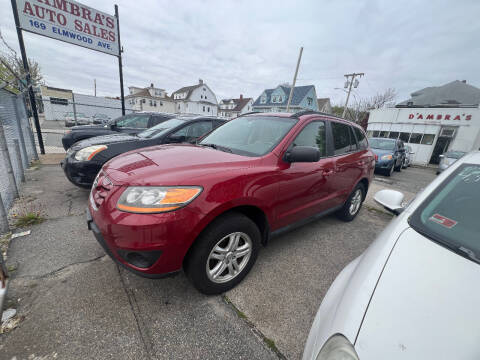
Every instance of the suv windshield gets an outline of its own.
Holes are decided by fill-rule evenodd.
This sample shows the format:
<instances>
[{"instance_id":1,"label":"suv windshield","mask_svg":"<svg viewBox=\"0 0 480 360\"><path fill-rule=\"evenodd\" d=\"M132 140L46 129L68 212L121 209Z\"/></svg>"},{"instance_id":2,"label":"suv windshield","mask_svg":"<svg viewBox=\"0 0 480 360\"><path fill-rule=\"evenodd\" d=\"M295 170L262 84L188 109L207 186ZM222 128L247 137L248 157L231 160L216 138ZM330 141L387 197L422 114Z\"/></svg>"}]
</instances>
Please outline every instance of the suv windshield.
<instances>
[{"instance_id":1,"label":"suv windshield","mask_svg":"<svg viewBox=\"0 0 480 360\"><path fill-rule=\"evenodd\" d=\"M409 220L410 225L419 232L435 241L472 260L480 263L480 223L478 219L478 205L480 201L480 165L463 164L436 189L415 212Z\"/></svg>"},{"instance_id":2,"label":"suv windshield","mask_svg":"<svg viewBox=\"0 0 480 360\"><path fill-rule=\"evenodd\" d=\"M153 127L143 131L137 134L138 137L145 138L156 138L161 136L167 132L171 129L185 123L185 120L177 119L171 119L157 125Z\"/></svg>"},{"instance_id":3,"label":"suv windshield","mask_svg":"<svg viewBox=\"0 0 480 360\"><path fill-rule=\"evenodd\" d=\"M374 149L387 150L394 150L395 146L395 141L393 140L371 138L369 141L370 147Z\"/></svg>"},{"instance_id":4,"label":"suv windshield","mask_svg":"<svg viewBox=\"0 0 480 360\"><path fill-rule=\"evenodd\" d=\"M201 145L214 145L220 148L227 148L233 153L241 155L252 156L261 156L266 154L272 150L283 138L294 125L298 119L289 118L266 116L257 115L259 116L246 116L237 118L226 123L212 132L199 143Z\"/></svg>"}]
</instances>

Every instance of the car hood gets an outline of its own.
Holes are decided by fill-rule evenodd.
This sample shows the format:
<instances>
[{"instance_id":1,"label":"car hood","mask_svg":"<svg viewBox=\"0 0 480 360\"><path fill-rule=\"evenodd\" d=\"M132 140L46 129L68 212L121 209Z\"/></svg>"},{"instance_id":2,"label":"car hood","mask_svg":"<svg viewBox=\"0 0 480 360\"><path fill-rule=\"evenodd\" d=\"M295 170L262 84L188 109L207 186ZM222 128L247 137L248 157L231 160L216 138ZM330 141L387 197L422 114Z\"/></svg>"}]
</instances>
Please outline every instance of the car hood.
<instances>
[{"instance_id":1,"label":"car hood","mask_svg":"<svg viewBox=\"0 0 480 360\"><path fill-rule=\"evenodd\" d=\"M134 136L123 134L109 134L107 135L97 136L82 140L76 143L72 146L72 150L78 150L89 146L98 145L105 145L129 141L135 141L140 140L139 138Z\"/></svg>"},{"instance_id":2,"label":"car hood","mask_svg":"<svg viewBox=\"0 0 480 360\"><path fill-rule=\"evenodd\" d=\"M476 359L480 357L480 348L478 343L480 331L480 292L477 285L480 277L480 265L453 252L422 236L410 227L402 234L392 252L381 276L371 300L358 336L355 346L360 359Z\"/></svg>"},{"instance_id":3,"label":"car hood","mask_svg":"<svg viewBox=\"0 0 480 360\"><path fill-rule=\"evenodd\" d=\"M116 184L136 185L140 186L157 185L199 185L194 183L193 179L204 175L217 176L223 174L228 175L230 170L245 168L254 166L260 160L253 158L229 153L207 147L185 144L179 145L163 145L145 148L129 152L110 160L103 169Z\"/></svg>"},{"instance_id":4,"label":"car hood","mask_svg":"<svg viewBox=\"0 0 480 360\"><path fill-rule=\"evenodd\" d=\"M393 155L393 151L392 150L388 150L376 149L373 148L371 149L374 154L378 156L378 158L379 158L384 155Z\"/></svg>"}]
</instances>

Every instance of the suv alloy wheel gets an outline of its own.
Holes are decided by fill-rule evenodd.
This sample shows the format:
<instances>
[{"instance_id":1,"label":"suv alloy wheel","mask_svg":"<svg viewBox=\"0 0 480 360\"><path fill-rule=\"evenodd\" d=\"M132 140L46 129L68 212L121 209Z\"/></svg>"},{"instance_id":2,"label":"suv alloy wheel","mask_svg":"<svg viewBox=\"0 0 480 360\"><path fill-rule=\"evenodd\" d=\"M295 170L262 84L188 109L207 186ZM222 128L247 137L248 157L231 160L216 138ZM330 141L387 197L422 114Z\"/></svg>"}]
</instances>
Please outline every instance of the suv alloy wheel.
<instances>
[{"instance_id":1,"label":"suv alloy wheel","mask_svg":"<svg viewBox=\"0 0 480 360\"><path fill-rule=\"evenodd\" d=\"M256 260L261 240L260 232L256 224L242 213L229 213L218 218L204 230L194 244L185 262L184 267L186 274L195 287L204 294L217 294L222 293L236 286L248 273Z\"/></svg>"}]
</instances>

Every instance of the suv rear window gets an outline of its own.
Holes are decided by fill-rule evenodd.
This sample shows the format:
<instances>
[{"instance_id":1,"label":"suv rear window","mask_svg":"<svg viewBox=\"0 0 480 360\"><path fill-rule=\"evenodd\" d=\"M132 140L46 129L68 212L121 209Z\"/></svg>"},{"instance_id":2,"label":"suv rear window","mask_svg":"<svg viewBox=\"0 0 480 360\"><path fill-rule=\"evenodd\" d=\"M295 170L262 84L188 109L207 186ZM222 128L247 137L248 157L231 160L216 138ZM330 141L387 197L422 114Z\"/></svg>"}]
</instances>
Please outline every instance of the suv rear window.
<instances>
[{"instance_id":1,"label":"suv rear window","mask_svg":"<svg viewBox=\"0 0 480 360\"><path fill-rule=\"evenodd\" d=\"M480 263L480 223L478 219L478 205L480 201L480 165L470 164L463 164L442 183L424 202L409 219L410 224L416 231L465 257Z\"/></svg>"},{"instance_id":2,"label":"suv rear window","mask_svg":"<svg viewBox=\"0 0 480 360\"><path fill-rule=\"evenodd\" d=\"M353 130L357 139L357 142L360 150L364 150L368 148L368 143L366 138L364 134L361 130L356 127L353 127Z\"/></svg>"},{"instance_id":3,"label":"suv rear window","mask_svg":"<svg viewBox=\"0 0 480 360\"><path fill-rule=\"evenodd\" d=\"M333 135L334 145L334 155L340 155L351 151L350 126L340 123L335 122L331 122Z\"/></svg>"}]
</instances>

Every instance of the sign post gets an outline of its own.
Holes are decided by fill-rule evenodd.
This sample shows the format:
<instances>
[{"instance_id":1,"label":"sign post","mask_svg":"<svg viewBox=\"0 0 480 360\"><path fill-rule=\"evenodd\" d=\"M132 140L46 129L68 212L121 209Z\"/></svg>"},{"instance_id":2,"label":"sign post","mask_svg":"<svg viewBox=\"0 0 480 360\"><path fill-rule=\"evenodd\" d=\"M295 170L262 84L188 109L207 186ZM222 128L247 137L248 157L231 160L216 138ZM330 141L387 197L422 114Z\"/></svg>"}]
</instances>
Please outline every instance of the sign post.
<instances>
[{"instance_id":1,"label":"sign post","mask_svg":"<svg viewBox=\"0 0 480 360\"><path fill-rule=\"evenodd\" d=\"M32 113L34 118L34 122L37 134L38 141L41 154L45 154L43 139L41 131L35 97L33 90L29 68L28 61L26 54L24 43L23 36L20 25L17 7L15 0L11 0L14 17L19 43L23 64L24 69L26 74L26 78L27 86L31 108Z\"/></svg>"},{"instance_id":2,"label":"sign post","mask_svg":"<svg viewBox=\"0 0 480 360\"><path fill-rule=\"evenodd\" d=\"M125 114L125 108L124 89L123 80L122 59L122 54L123 50L121 46L120 40L119 19L118 9L118 5L115 4L114 9L115 7L115 15L117 23L118 39L118 58L119 68L120 90L121 96L122 116L126 115Z\"/></svg>"},{"instance_id":3,"label":"sign post","mask_svg":"<svg viewBox=\"0 0 480 360\"><path fill-rule=\"evenodd\" d=\"M42 154L44 154L43 141L33 92L24 44L22 30L69 43L118 57L121 92L122 115L125 114L122 65L118 10L119 6L115 5L115 15L113 16L82 4L73 0L11 0L24 67L26 74L32 108L35 120L35 124L39 138L39 144Z\"/></svg>"}]
</instances>

